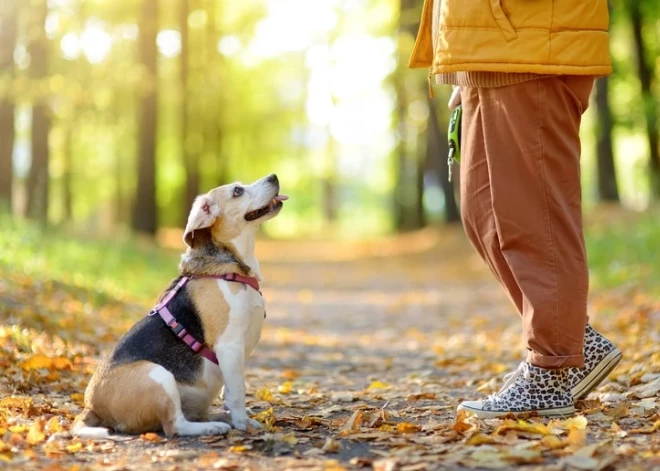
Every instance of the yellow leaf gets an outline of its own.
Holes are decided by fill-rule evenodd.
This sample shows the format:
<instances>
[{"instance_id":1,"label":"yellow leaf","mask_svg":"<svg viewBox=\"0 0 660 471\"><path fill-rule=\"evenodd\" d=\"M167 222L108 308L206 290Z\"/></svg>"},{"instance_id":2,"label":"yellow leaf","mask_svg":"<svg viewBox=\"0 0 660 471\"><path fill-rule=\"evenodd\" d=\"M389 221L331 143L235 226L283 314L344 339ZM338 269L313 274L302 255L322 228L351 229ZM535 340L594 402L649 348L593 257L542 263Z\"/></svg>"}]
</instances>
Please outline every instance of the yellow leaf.
<instances>
[{"instance_id":1,"label":"yellow leaf","mask_svg":"<svg viewBox=\"0 0 660 471\"><path fill-rule=\"evenodd\" d=\"M60 432L62 431L62 427L57 417L53 416L55 417L50 418L46 425L46 429L49 433L53 434L54 433Z\"/></svg>"},{"instance_id":2,"label":"yellow leaf","mask_svg":"<svg viewBox=\"0 0 660 471\"><path fill-rule=\"evenodd\" d=\"M147 441L154 442L158 442L162 441L161 437L158 434L149 432L151 433L146 433L140 436L140 438Z\"/></svg>"},{"instance_id":3,"label":"yellow leaf","mask_svg":"<svg viewBox=\"0 0 660 471\"><path fill-rule=\"evenodd\" d=\"M228 451L232 453L243 453L249 451L252 447L248 445L239 445L237 446L233 446L229 447Z\"/></svg>"},{"instance_id":4,"label":"yellow leaf","mask_svg":"<svg viewBox=\"0 0 660 471\"><path fill-rule=\"evenodd\" d=\"M293 433L289 433L280 437L279 441L285 443L290 446L295 446L298 442L298 440Z\"/></svg>"},{"instance_id":5,"label":"yellow leaf","mask_svg":"<svg viewBox=\"0 0 660 471\"><path fill-rule=\"evenodd\" d=\"M576 430L585 430L587 425L588 421L585 416L576 416L559 422L558 425L566 429L571 430L575 429Z\"/></svg>"},{"instance_id":6,"label":"yellow leaf","mask_svg":"<svg viewBox=\"0 0 660 471\"><path fill-rule=\"evenodd\" d=\"M493 437L483 434L479 432L476 432L467 439L466 444L472 446L476 446L484 444L492 444L497 442Z\"/></svg>"},{"instance_id":7,"label":"yellow leaf","mask_svg":"<svg viewBox=\"0 0 660 471\"><path fill-rule=\"evenodd\" d=\"M30 428L29 426L25 425L14 425L9 427L9 431L13 432L14 433L23 433L27 432Z\"/></svg>"},{"instance_id":8,"label":"yellow leaf","mask_svg":"<svg viewBox=\"0 0 660 471\"><path fill-rule=\"evenodd\" d=\"M51 369L53 365L53 359L45 355L41 354L38 354L31 357L22 363L22 368L27 371L41 369Z\"/></svg>"},{"instance_id":9,"label":"yellow leaf","mask_svg":"<svg viewBox=\"0 0 660 471\"><path fill-rule=\"evenodd\" d=\"M274 397L269 389L264 387L256 391L255 397L260 400L269 402L273 402Z\"/></svg>"},{"instance_id":10,"label":"yellow leaf","mask_svg":"<svg viewBox=\"0 0 660 471\"><path fill-rule=\"evenodd\" d=\"M44 425L45 421L42 419L34 422L30 428L27 434L26 439L27 443L31 445L35 445L45 440L45 434L43 430Z\"/></svg>"},{"instance_id":11,"label":"yellow leaf","mask_svg":"<svg viewBox=\"0 0 660 471\"><path fill-rule=\"evenodd\" d=\"M387 383L382 382L379 380L373 382L369 385L367 389L369 390L373 390L386 389L390 387L391 387L391 385Z\"/></svg>"},{"instance_id":12,"label":"yellow leaf","mask_svg":"<svg viewBox=\"0 0 660 471\"><path fill-rule=\"evenodd\" d=\"M403 423L399 423L396 427L398 432L403 433L413 433L421 431L421 427L417 425L410 423L405 422Z\"/></svg>"},{"instance_id":13,"label":"yellow leaf","mask_svg":"<svg viewBox=\"0 0 660 471\"><path fill-rule=\"evenodd\" d=\"M72 393L70 396L71 400L72 400L78 404L82 404L84 401L84 394L78 393Z\"/></svg>"},{"instance_id":14,"label":"yellow leaf","mask_svg":"<svg viewBox=\"0 0 660 471\"><path fill-rule=\"evenodd\" d=\"M278 387L278 392L282 394L290 394L292 390L292 382L290 381L286 381Z\"/></svg>"},{"instance_id":15,"label":"yellow leaf","mask_svg":"<svg viewBox=\"0 0 660 471\"><path fill-rule=\"evenodd\" d=\"M9 451L10 452L6 452L0 453L0 462L11 462L11 461L13 457L13 453Z\"/></svg>"},{"instance_id":16,"label":"yellow leaf","mask_svg":"<svg viewBox=\"0 0 660 471\"><path fill-rule=\"evenodd\" d=\"M273 412L273 407L265 410L254 415L252 418L257 421L264 425L267 430L272 431L275 419Z\"/></svg>"},{"instance_id":17,"label":"yellow leaf","mask_svg":"<svg viewBox=\"0 0 660 471\"><path fill-rule=\"evenodd\" d=\"M571 429L566 440L567 443L575 447L580 446L585 442L587 433L586 434L586 430L575 429Z\"/></svg>"},{"instance_id":18,"label":"yellow leaf","mask_svg":"<svg viewBox=\"0 0 660 471\"><path fill-rule=\"evenodd\" d=\"M535 422L531 423L521 419L515 421L508 418L495 432L496 435L500 435L509 430L519 431L524 432L543 435L549 435L551 431L550 427L540 422Z\"/></svg>"},{"instance_id":19,"label":"yellow leaf","mask_svg":"<svg viewBox=\"0 0 660 471\"><path fill-rule=\"evenodd\" d=\"M560 438L555 435L548 435L543 437L541 441L542 445L550 449L558 449L562 448L566 445L565 444Z\"/></svg>"},{"instance_id":20,"label":"yellow leaf","mask_svg":"<svg viewBox=\"0 0 660 471\"><path fill-rule=\"evenodd\" d=\"M65 357L57 357L53 359L53 367L58 370L65 370L63 369L69 370L73 368L73 365L70 359Z\"/></svg>"},{"instance_id":21,"label":"yellow leaf","mask_svg":"<svg viewBox=\"0 0 660 471\"><path fill-rule=\"evenodd\" d=\"M66 446L66 451L71 454L77 453L81 450L83 446L82 442L78 441Z\"/></svg>"}]
</instances>

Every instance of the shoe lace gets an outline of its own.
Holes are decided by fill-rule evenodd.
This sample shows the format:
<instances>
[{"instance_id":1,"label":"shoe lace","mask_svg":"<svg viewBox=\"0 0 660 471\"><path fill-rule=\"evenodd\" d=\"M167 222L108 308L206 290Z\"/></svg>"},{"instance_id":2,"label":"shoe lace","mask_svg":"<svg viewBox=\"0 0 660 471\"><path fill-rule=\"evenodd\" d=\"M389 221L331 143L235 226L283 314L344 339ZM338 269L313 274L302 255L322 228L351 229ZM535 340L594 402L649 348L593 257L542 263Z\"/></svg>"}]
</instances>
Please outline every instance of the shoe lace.
<instances>
[{"instance_id":1,"label":"shoe lace","mask_svg":"<svg viewBox=\"0 0 660 471\"><path fill-rule=\"evenodd\" d=\"M521 376L525 379L530 380L530 374L529 365L526 361L521 362L516 370L504 376L504 383L500 390L496 393L489 395L487 399L492 399L500 395L508 389L515 384L516 380Z\"/></svg>"}]
</instances>

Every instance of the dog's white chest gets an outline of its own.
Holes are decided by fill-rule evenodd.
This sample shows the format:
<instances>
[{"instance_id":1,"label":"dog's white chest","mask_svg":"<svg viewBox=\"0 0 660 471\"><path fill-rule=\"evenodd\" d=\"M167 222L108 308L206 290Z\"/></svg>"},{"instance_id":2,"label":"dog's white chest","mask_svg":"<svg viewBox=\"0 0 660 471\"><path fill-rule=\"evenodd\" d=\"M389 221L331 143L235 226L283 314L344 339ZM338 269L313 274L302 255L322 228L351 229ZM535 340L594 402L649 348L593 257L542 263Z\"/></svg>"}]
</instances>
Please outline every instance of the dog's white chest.
<instances>
[{"instance_id":1,"label":"dog's white chest","mask_svg":"<svg viewBox=\"0 0 660 471\"><path fill-rule=\"evenodd\" d=\"M229 343L234 344L241 343L244 345L246 356L253 350L259 341L263 324L265 313L265 304L264 299L260 293L250 287L246 287L234 293L229 289L228 282L223 280L218 280L218 285L229 307L227 327L217 340L217 344Z\"/></svg>"}]
</instances>

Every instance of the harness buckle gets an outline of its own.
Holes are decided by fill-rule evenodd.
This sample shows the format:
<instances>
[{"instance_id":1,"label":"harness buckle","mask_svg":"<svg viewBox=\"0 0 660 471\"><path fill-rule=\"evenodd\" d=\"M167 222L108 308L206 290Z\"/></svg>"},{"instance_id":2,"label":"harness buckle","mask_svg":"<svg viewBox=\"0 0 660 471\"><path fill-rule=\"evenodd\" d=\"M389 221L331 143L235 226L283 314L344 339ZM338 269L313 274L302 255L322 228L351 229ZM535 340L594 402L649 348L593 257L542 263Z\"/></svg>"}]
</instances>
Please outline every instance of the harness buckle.
<instances>
[{"instance_id":1,"label":"harness buckle","mask_svg":"<svg viewBox=\"0 0 660 471\"><path fill-rule=\"evenodd\" d=\"M167 324L174 333L178 336L180 332L184 329L183 325L179 323L174 319Z\"/></svg>"}]
</instances>

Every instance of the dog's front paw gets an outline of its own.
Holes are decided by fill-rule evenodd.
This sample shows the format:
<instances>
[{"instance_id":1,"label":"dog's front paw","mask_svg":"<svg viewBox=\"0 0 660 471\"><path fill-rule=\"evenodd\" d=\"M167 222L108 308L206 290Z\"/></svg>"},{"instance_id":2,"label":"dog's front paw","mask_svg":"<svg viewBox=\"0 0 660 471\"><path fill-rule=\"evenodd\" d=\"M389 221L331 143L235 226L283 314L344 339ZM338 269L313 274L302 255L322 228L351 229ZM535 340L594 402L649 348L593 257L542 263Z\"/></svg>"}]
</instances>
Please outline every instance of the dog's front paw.
<instances>
[{"instance_id":1,"label":"dog's front paw","mask_svg":"<svg viewBox=\"0 0 660 471\"><path fill-rule=\"evenodd\" d=\"M232 420L232 425L235 429L243 431L248 431L259 430L263 429L263 425L257 421L246 416L247 417L240 417Z\"/></svg>"},{"instance_id":2,"label":"dog's front paw","mask_svg":"<svg viewBox=\"0 0 660 471\"><path fill-rule=\"evenodd\" d=\"M191 422L185 421L177 425L175 433L180 436L201 436L222 435L226 434L231 430L231 426L229 424L222 422Z\"/></svg>"},{"instance_id":3,"label":"dog's front paw","mask_svg":"<svg viewBox=\"0 0 660 471\"><path fill-rule=\"evenodd\" d=\"M208 422L204 423L205 429L201 435L222 435L226 434L231 430L231 426L229 424L222 422Z\"/></svg>"}]
</instances>

